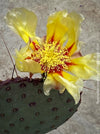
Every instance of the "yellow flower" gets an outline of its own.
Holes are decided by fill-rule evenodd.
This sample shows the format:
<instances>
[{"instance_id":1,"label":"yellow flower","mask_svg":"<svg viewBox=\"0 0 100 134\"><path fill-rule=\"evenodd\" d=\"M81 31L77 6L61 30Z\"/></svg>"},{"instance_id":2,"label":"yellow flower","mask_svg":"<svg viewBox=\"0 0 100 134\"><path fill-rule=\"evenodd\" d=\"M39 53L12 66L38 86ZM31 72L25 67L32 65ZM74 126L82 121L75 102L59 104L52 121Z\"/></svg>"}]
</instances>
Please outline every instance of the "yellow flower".
<instances>
[{"instance_id":1,"label":"yellow flower","mask_svg":"<svg viewBox=\"0 0 100 134\"><path fill-rule=\"evenodd\" d=\"M17 69L23 72L38 73L44 73L48 74L44 82L44 94L49 95L51 89L55 89L59 90L60 93L63 93L66 88L68 92L72 95L74 99L76 104L79 102L80 98L80 92L82 91L83 85L83 80L90 79L99 80L100 78L100 61L97 60L97 57L100 58L100 54L95 54L97 53L87 55L82 57L82 56L79 51L80 49L80 44L78 40L80 31L80 25L83 20L82 16L74 12L68 14L68 12L64 10L65 11L61 11L51 14L48 19L47 24L47 35L44 37L42 39L36 36L35 31L37 22L37 18L35 14L32 12L24 8L16 8L7 13L6 20L9 26L16 32L20 35L27 45L19 50L21 51L16 51L15 61Z\"/></svg>"}]
</instances>

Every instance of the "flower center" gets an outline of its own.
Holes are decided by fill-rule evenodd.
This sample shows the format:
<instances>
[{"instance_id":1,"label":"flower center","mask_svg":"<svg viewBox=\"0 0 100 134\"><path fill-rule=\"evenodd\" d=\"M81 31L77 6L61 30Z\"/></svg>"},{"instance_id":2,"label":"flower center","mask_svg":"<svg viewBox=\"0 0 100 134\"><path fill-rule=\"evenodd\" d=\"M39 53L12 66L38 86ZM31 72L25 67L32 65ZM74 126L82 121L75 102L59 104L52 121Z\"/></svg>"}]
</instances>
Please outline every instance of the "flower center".
<instances>
[{"instance_id":1,"label":"flower center","mask_svg":"<svg viewBox=\"0 0 100 134\"><path fill-rule=\"evenodd\" d=\"M50 72L48 73L53 72L59 72L63 69L68 69L68 67L66 63L66 62L70 63L71 62L70 58L67 54L67 48L66 50L58 44L55 42L54 42L51 44L44 43L39 49L34 52L33 56L33 60L37 62L41 65L41 70L45 71L46 72Z\"/></svg>"}]
</instances>

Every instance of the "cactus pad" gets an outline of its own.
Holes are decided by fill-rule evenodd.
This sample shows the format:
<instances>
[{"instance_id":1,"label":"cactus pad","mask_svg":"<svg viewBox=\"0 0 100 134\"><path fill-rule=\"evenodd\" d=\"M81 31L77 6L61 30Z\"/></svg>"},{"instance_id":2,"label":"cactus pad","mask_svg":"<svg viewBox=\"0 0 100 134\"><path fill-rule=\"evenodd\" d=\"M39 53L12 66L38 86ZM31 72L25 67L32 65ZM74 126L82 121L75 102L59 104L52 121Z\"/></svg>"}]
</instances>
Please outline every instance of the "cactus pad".
<instances>
[{"instance_id":1,"label":"cactus pad","mask_svg":"<svg viewBox=\"0 0 100 134\"><path fill-rule=\"evenodd\" d=\"M56 128L67 120L76 112L80 102L76 105L71 95L66 90L63 94L59 94L57 90L52 90L50 94L50 96L45 96L43 92L43 80L41 79L32 79L30 82L29 78L16 78L9 80L1 82L0 83L0 134L43 134L48 132Z\"/></svg>"}]
</instances>

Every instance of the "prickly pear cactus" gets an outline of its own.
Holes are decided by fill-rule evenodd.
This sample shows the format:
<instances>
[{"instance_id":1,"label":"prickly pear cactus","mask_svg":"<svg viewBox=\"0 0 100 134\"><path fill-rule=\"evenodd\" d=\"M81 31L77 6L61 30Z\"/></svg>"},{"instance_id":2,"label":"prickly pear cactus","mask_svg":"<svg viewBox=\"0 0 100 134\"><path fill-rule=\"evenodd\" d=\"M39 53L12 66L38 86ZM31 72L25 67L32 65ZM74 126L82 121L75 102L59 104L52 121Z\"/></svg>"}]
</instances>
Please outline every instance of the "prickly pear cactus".
<instances>
[{"instance_id":1,"label":"prickly pear cactus","mask_svg":"<svg viewBox=\"0 0 100 134\"><path fill-rule=\"evenodd\" d=\"M26 78L16 78L14 79L9 80L1 82L0 83L0 134L43 134L52 130L56 128L67 120L76 112L80 102L76 105L75 104L73 99L71 95L66 90L63 94L59 94L57 90L52 90L50 96L45 96L43 92L43 80L41 79L32 79L30 82L30 79Z\"/></svg>"}]
</instances>

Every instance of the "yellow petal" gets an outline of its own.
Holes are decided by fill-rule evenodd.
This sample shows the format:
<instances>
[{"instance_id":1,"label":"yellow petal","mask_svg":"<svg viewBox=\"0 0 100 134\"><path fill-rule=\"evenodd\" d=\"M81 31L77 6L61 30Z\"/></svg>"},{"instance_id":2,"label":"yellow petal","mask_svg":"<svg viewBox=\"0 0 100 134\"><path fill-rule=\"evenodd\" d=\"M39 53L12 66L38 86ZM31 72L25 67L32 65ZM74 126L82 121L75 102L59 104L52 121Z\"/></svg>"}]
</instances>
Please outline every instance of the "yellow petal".
<instances>
[{"instance_id":1,"label":"yellow petal","mask_svg":"<svg viewBox=\"0 0 100 134\"><path fill-rule=\"evenodd\" d=\"M67 11L63 10L65 11L60 11L50 15L49 19L48 17L47 28L47 40L46 38L47 42L53 43L51 42L56 41L58 43L63 44L67 39L68 41L66 45L66 49L67 48L71 51L69 52L71 56L77 49L78 41L78 40L80 28L80 25L83 19L83 17L81 15L74 12L73 12L69 14L68 15Z\"/></svg>"},{"instance_id":2,"label":"yellow petal","mask_svg":"<svg viewBox=\"0 0 100 134\"><path fill-rule=\"evenodd\" d=\"M51 42L51 44L54 40L55 41L59 42L60 40L61 45L65 40L66 42L67 37L66 32L67 32L67 28L65 24L66 18L67 14L68 15L67 11L60 11L58 12L57 12L53 14L50 15L48 19L47 26L47 39L46 37L47 42Z\"/></svg>"},{"instance_id":3,"label":"yellow petal","mask_svg":"<svg viewBox=\"0 0 100 134\"><path fill-rule=\"evenodd\" d=\"M84 18L83 17L83 16L74 12L73 12L69 14L68 14L67 18L66 25L68 28L67 35L68 33L68 41L66 45L67 48L71 50L69 52L70 54L71 55L78 49L80 48L78 48L79 44L78 40L80 31L80 25Z\"/></svg>"},{"instance_id":4,"label":"yellow petal","mask_svg":"<svg viewBox=\"0 0 100 134\"><path fill-rule=\"evenodd\" d=\"M19 71L26 72L37 73L41 73L41 68L39 64L31 59L26 59L25 61L25 58L30 57L31 57L32 51L30 50L28 45L24 47L19 51L20 52L16 51L15 62L16 66Z\"/></svg>"},{"instance_id":5,"label":"yellow petal","mask_svg":"<svg viewBox=\"0 0 100 134\"><path fill-rule=\"evenodd\" d=\"M50 96L50 92L52 89L56 89L61 91L62 94L62 89L64 92L65 88L62 86L64 85L62 85L53 78L52 74L48 74L46 79L45 79L43 88L44 90L44 94L48 96L49 94Z\"/></svg>"},{"instance_id":6,"label":"yellow petal","mask_svg":"<svg viewBox=\"0 0 100 134\"><path fill-rule=\"evenodd\" d=\"M37 19L36 15L32 12L24 8L16 8L14 9L13 9L9 12L8 12L6 16L6 20L8 24L8 26L12 28L15 32L17 32L26 43L29 41L29 37L32 38L34 37L35 33L35 31L37 23Z\"/></svg>"},{"instance_id":7,"label":"yellow petal","mask_svg":"<svg viewBox=\"0 0 100 134\"><path fill-rule=\"evenodd\" d=\"M72 76L72 75L65 72L62 72L62 76L58 74L57 73L53 74L53 77L66 88L69 93L71 94L75 101L75 105L76 104L79 102L80 98L80 92L82 91L83 85L83 81L82 80L77 78L74 76Z\"/></svg>"},{"instance_id":8,"label":"yellow petal","mask_svg":"<svg viewBox=\"0 0 100 134\"><path fill-rule=\"evenodd\" d=\"M76 65L69 66L69 70L73 73L78 77L82 78L83 79L87 79L100 80L100 55L99 53L95 53L93 54L89 54L83 57L79 57L79 58L72 59L72 63L75 63Z\"/></svg>"}]
</instances>

